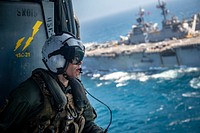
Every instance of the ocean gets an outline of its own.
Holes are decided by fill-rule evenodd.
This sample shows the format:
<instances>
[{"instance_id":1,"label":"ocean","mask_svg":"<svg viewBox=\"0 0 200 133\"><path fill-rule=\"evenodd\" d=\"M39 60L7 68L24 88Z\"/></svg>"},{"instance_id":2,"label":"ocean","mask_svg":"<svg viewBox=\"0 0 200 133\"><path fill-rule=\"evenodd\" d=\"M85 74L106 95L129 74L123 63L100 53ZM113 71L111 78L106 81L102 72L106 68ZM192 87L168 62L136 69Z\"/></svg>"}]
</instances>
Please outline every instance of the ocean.
<instances>
[{"instance_id":1,"label":"ocean","mask_svg":"<svg viewBox=\"0 0 200 133\"><path fill-rule=\"evenodd\" d=\"M177 68L158 70L154 71L136 72L116 71L112 72L99 72L95 71L92 73L83 72L81 79L85 87L92 95L106 104L112 111L112 122L108 131L110 133L186 133L200 133L200 68L182 67ZM81 23L81 37L84 44L95 43L100 44L114 40L119 40L120 35L126 35L131 29L132 24L136 23L135 18L139 8L118 14L83 23ZM198 0L177 0L166 4L170 11L170 15L177 15L180 20L185 18L189 19L191 15L200 11L199 7L200 1ZM95 109L98 115L95 121L97 124L104 128L108 126L111 118L110 113L106 106L105 106L93 98L88 94L91 103ZM146 16L146 21L158 22L161 27L162 16L160 10L155 8L155 5L144 7L149 13Z\"/></svg>"}]
</instances>

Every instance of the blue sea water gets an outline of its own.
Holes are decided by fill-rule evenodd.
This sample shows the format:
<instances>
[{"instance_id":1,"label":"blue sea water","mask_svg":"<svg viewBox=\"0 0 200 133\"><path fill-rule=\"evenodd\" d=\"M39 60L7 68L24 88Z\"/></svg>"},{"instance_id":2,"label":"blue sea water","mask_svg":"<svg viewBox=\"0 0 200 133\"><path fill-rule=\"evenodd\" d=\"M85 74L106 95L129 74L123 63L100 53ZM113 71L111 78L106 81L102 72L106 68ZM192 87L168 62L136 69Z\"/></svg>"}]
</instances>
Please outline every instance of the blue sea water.
<instances>
[{"instance_id":1,"label":"blue sea water","mask_svg":"<svg viewBox=\"0 0 200 133\"><path fill-rule=\"evenodd\" d=\"M106 72L83 73L82 80L85 87L91 94L105 103L112 109L112 123L109 129L109 133L169 133L200 133L200 68L181 67L179 68L152 71L140 72L128 72L124 71ZM135 19L138 9L134 9L129 11L84 23L81 23L81 33L82 41L86 44L95 42L100 44L108 41L119 40L119 35L126 35L131 29L132 24L136 23ZM181 19L185 18L189 19L192 14L199 12L200 0L175 0L166 4L170 11L170 15L177 15ZM110 114L108 109L103 105L88 95L88 96L98 115L96 122L105 129L110 121ZM150 15L146 15L145 20L148 21L157 22L161 28L162 17L160 15L161 11L155 8L155 5L151 5L144 7L147 12L148 11Z\"/></svg>"},{"instance_id":2,"label":"blue sea water","mask_svg":"<svg viewBox=\"0 0 200 133\"><path fill-rule=\"evenodd\" d=\"M162 71L152 72L115 72L104 74L100 73L88 74L83 75L82 78L84 84L87 90L93 95L105 103L111 108L113 116L113 120L109 130L110 133L135 133L133 132L142 133L166 133L170 132L181 133L200 133L200 69L196 68L177 68ZM110 117L109 111L101 104L88 95L89 99L96 110L98 115L96 122L102 127L106 128L108 123L109 123Z\"/></svg>"}]
</instances>

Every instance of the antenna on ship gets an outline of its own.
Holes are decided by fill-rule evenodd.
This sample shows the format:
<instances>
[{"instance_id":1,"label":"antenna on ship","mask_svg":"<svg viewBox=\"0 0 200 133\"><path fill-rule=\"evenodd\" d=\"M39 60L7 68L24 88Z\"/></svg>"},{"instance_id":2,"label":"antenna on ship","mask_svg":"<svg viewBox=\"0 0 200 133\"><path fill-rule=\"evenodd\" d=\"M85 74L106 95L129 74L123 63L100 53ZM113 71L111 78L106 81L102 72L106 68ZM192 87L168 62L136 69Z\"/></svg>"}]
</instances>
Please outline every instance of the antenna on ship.
<instances>
[{"instance_id":1,"label":"antenna on ship","mask_svg":"<svg viewBox=\"0 0 200 133\"><path fill-rule=\"evenodd\" d=\"M162 14L164 18L163 23L165 25L167 21L167 16L169 12L169 11L166 7L166 2L158 0L158 5L156 7L161 9L162 10Z\"/></svg>"},{"instance_id":2,"label":"antenna on ship","mask_svg":"<svg viewBox=\"0 0 200 133\"><path fill-rule=\"evenodd\" d=\"M144 9L140 7L139 10L138 16L140 16L136 19L139 24L139 25L144 24L144 18L145 10Z\"/></svg>"}]
</instances>

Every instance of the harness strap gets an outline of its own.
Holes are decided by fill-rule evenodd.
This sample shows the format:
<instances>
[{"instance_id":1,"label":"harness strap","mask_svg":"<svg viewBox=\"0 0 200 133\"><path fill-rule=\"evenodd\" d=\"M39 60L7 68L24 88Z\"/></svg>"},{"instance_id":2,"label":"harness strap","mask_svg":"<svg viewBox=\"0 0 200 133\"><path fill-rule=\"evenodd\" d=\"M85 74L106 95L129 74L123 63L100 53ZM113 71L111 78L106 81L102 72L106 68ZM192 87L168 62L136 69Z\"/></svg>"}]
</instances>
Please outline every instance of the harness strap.
<instances>
[{"instance_id":1,"label":"harness strap","mask_svg":"<svg viewBox=\"0 0 200 133\"><path fill-rule=\"evenodd\" d=\"M39 85L42 93L44 97L44 101L43 108L39 114L34 118L32 125L37 126L38 126L35 130L34 132L38 132L42 133L48 131L56 133L59 132L65 132L81 133L83 130L85 123L85 119L83 116L83 108L77 110L77 108L75 107L73 95L70 93L68 93L64 94L66 98L66 104L63 111L55 111L57 110L53 108L52 103L53 105L52 100L54 100L53 96L49 90L47 85L40 73L34 73L32 77L35 82Z\"/></svg>"},{"instance_id":2,"label":"harness strap","mask_svg":"<svg viewBox=\"0 0 200 133\"><path fill-rule=\"evenodd\" d=\"M79 129L79 133L81 133L82 132L85 125L85 118L82 116L80 116L78 120Z\"/></svg>"},{"instance_id":3,"label":"harness strap","mask_svg":"<svg viewBox=\"0 0 200 133\"><path fill-rule=\"evenodd\" d=\"M44 81L39 74L34 74L32 77L36 83L40 86L41 91L44 97L43 107L41 111L35 118L34 123L31 124L38 125L38 128L39 132L43 132L45 128L46 129L50 124L50 121L53 117L55 115L55 111L54 113L53 110L50 103L51 103L50 100L51 95L47 89L47 87Z\"/></svg>"}]
</instances>

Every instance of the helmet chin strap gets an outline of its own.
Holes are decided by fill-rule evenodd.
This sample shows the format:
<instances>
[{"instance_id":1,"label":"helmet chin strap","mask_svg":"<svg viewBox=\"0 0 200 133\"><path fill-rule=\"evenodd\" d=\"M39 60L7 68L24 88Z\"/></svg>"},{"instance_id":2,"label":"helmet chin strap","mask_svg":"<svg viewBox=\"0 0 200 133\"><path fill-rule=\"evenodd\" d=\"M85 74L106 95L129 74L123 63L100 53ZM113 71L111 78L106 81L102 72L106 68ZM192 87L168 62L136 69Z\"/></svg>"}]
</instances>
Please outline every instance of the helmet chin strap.
<instances>
[{"instance_id":1,"label":"helmet chin strap","mask_svg":"<svg viewBox=\"0 0 200 133\"><path fill-rule=\"evenodd\" d=\"M63 71L65 71L63 73L63 77L67 80L69 80L69 77L66 71L68 67L69 63L70 62L66 62L66 63L65 67Z\"/></svg>"}]
</instances>

